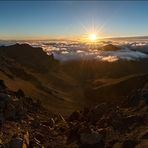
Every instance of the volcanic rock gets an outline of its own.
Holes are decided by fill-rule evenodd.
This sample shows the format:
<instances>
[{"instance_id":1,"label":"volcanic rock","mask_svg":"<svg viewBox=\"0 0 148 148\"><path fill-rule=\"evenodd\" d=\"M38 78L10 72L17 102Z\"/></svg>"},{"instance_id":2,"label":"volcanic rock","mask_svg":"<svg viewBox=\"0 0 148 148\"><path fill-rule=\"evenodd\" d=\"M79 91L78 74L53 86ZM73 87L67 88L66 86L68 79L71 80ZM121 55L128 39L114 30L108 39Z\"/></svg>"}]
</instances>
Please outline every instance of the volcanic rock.
<instances>
[{"instance_id":1,"label":"volcanic rock","mask_svg":"<svg viewBox=\"0 0 148 148\"><path fill-rule=\"evenodd\" d=\"M144 141L141 141L141 143L134 147L137 148L147 148L148 146L148 140L142 140Z\"/></svg>"},{"instance_id":2,"label":"volcanic rock","mask_svg":"<svg viewBox=\"0 0 148 148\"><path fill-rule=\"evenodd\" d=\"M6 89L6 87L3 80L0 80L0 91L2 89Z\"/></svg>"},{"instance_id":3,"label":"volcanic rock","mask_svg":"<svg viewBox=\"0 0 148 148\"><path fill-rule=\"evenodd\" d=\"M148 131L144 131L146 132L143 132L140 138L143 139L148 139Z\"/></svg>"},{"instance_id":4,"label":"volcanic rock","mask_svg":"<svg viewBox=\"0 0 148 148\"><path fill-rule=\"evenodd\" d=\"M79 146L82 148L88 147L92 148L95 147L93 148L98 147L103 148L104 147L104 143L102 139L102 134L101 136L98 132L94 131L89 132L91 133L82 133L80 136L81 145Z\"/></svg>"},{"instance_id":5,"label":"volcanic rock","mask_svg":"<svg viewBox=\"0 0 148 148\"><path fill-rule=\"evenodd\" d=\"M9 144L9 147L12 148L22 148L23 143L23 139L20 138L15 135L14 135L11 140Z\"/></svg>"}]
</instances>

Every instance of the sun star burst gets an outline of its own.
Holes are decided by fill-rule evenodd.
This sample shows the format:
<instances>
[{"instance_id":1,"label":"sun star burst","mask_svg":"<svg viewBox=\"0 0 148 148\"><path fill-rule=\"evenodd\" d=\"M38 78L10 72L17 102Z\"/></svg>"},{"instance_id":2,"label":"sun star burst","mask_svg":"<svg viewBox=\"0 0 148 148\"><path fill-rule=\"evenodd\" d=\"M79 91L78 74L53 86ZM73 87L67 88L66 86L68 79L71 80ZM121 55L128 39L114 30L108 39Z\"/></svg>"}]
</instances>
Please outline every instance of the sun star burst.
<instances>
[{"instance_id":1,"label":"sun star burst","mask_svg":"<svg viewBox=\"0 0 148 148\"><path fill-rule=\"evenodd\" d=\"M88 38L91 42L96 42L97 38L97 35L93 33L94 34L90 34Z\"/></svg>"}]
</instances>

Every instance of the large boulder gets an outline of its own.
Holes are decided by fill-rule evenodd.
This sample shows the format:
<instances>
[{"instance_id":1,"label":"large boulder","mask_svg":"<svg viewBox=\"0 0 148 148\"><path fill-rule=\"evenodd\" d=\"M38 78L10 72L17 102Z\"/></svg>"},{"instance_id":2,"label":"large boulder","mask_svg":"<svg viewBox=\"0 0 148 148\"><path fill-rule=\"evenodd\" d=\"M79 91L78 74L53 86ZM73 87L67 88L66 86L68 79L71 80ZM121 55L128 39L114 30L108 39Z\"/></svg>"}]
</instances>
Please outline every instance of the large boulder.
<instances>
[{"instance_id":1,"label":"large boulder","mask_svg":"<svg viewBox=\"0 0 148 148\"><path fill-rule=\"evenodd\" d=\"M11 98L10 97L10 96L4 93L0 93L0 124L1 124L5 121L5 117L4 113L6 109L7 105Z\"/></svg>"},{"instance_id":2,"label":"large boulder","mask_svg":"<svg viewBox=\"0 0 148 148\"><path fill-rule=\"evenodd\" d=\"M10 99L10 96L9 95L4 93L0 93L0 110L4 109L6 106L6 105Z\"/></svg>"},{"instance_id":3,"label":"large boulder","mask_svg":"<svg viewBox=\"0 0 148 148\"><path fill-rule=\"evenodd\" d=\"M0 122L4 122L6 119L17 120L22 118L25 114L27 109L26 109L24 105L23 98L17 98L16 96L5 94L7 93L0 93Z\"/></svg>"},{"instance_id":4,"label":"large boulder","mask_svg":"<svg viewBox=\"0 0 148 148\"><path fill-rule=\"evenodd\" d=\"M2 89L6 89L6 87L3 80L0 80L0 91Z\"/></svg>"},{"instance_id":5,"label":"large boulder","mask_svg":"<svg viewBox=\"0 0 148 148\"><path fill-rule=\"evenodd\" d=\"M22 99L16 98L18 97L13 96L9 102L8 102L6 107L4 113L6 119L17 120L21 119L25 114L26 112L26 108L24 106Z\"/></svg>"}]
</instances>

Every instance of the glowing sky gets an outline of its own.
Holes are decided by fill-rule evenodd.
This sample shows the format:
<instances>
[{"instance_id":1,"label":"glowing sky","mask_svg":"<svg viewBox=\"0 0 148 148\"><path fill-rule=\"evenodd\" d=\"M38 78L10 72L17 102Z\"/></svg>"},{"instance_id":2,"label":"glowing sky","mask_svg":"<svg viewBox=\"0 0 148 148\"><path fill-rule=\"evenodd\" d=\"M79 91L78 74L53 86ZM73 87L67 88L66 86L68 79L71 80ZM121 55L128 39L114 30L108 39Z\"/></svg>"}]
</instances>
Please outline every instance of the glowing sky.
<instances>
[{"instance_id":1,"label":"glowing sky","mask_svg":"<svg viewBox=\"0 0 148 148\"><path fill-rule=\"evenodd\" d=\"M148 13L148 2L146 1L113 1L105 1L107 2L99 1L53 1L31 1L33 2L25 1L20 2L18 1L0 1L0 39L37 39L60 38L76 38L80 36L87 32L85 31L91 32L92 26L99 29L99 33L101 37L124 36L148 36L148 21L147 17Z\"/></svg>"}]
</instances>

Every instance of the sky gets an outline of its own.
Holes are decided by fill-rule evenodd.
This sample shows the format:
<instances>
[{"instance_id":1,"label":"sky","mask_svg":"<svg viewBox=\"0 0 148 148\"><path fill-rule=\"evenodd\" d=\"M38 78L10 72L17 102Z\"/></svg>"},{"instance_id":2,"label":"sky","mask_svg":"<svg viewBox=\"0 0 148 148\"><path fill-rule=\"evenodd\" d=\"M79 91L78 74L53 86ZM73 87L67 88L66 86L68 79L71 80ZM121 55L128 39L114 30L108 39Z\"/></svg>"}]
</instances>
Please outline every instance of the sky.
<instances>
[{"instance_id":1,"label":"sky","mask_svg":"<svg viewBox=\"0 0 148 148\"><path fill-rule=\"evenodd\" d=\"M0 1L0 39L52 39L65 38L69 39L78 38L84 34L88 33L95 32L101 37L118 37L125 36L123 37L136 36L148 36L148 18L147 20L148 12L148 1L104 1L74 1Z\"/></svg>"}]
</instances>

